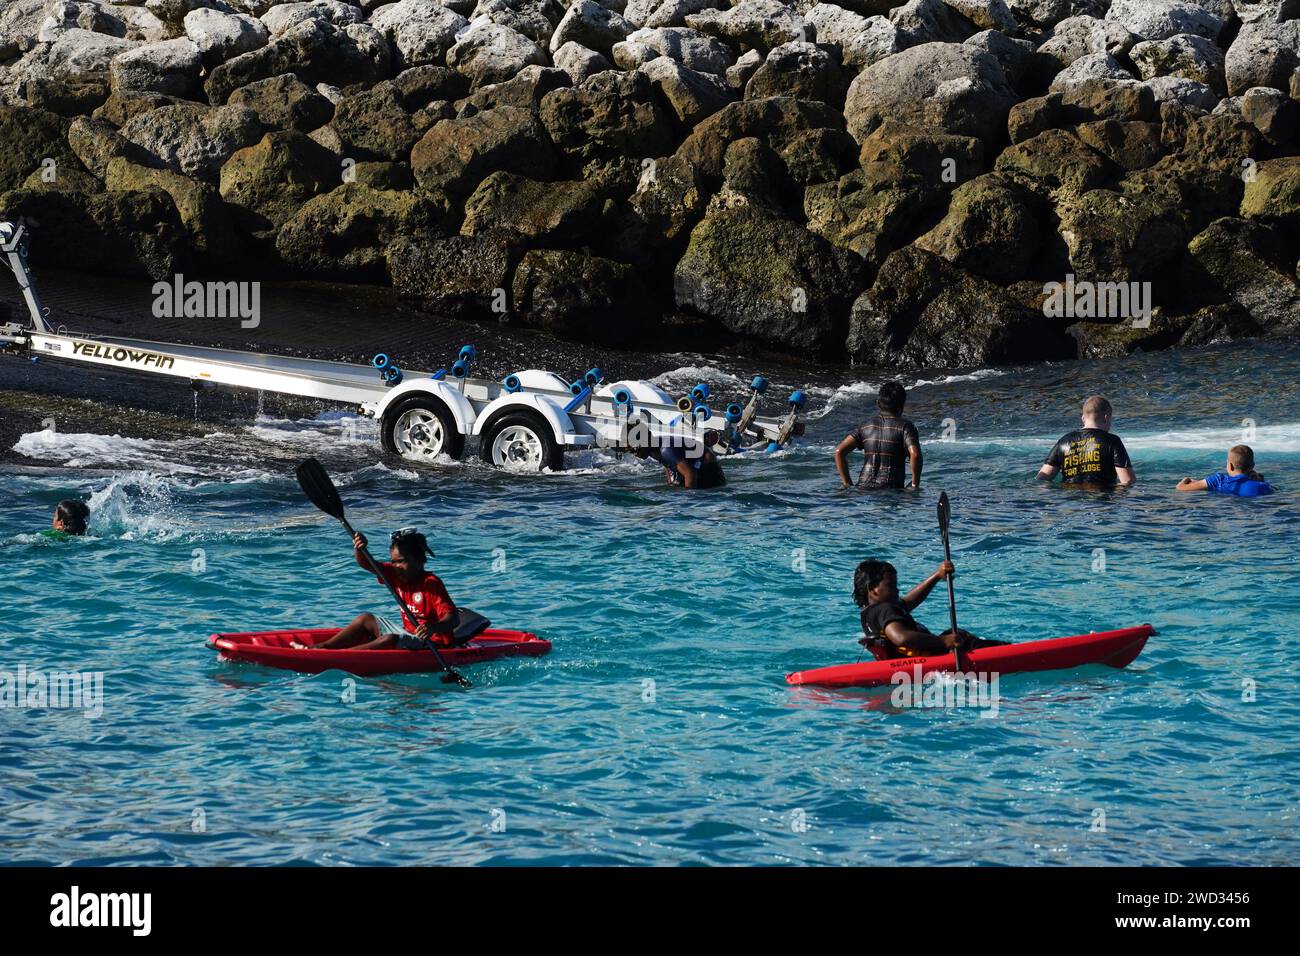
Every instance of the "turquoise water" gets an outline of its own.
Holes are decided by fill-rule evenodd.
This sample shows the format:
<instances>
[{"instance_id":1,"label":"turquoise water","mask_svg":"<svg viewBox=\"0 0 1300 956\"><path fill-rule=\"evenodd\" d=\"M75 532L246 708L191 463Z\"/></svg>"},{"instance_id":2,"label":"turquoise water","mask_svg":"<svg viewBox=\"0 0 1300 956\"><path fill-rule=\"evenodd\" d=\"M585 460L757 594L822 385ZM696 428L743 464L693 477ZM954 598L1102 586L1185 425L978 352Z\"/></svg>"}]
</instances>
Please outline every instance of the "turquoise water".
<instances>
[{"instance_id":1,"label":"turquoise water","mask_svg":"<svg viewBox=\"0 0 1300 956\"><path fill-rule=\"evenodd\" d=\"M256 420L207 438L145 441L48 433L24 436L18 450L67 463L39 473L0 469L0 669L103 671L103 714L92 719L73 709L0 709L0 861L90 864L533 864L1278 864L1295 862L1297 843L1296 681L1300 459L1300 358L1292 347L1266 345L962 375L916 385L908 409L928 443L924 491L886 495L837 492L829 452L871 402L876 380L856 372L814 381L806 447L728 465L729 487L693 497L664 490L648 465L585 455L564 475L507 477L470 462L420 473L372 460L373 426L330 411L310 421ZM203 641L213 631L339 624L361 610L386 610L384 593L353 565L345 534L304 502L289 470L306 453L318 453L334 473L355 524L377 537L398 524L427 528L452 595L502 625L534 630L555 642L551 656L473 666L469 692L424 676L354 680L338 672L309 676L219 662ZM906 585L928 574L941 557L933 509L940 488L952 495L960 622L976 632L1019 641L1152 622L1160 631L1131 667L1004 677L996 718L968 709L897 709L886 692L830 693L787 687L785 672L856 659L857 618L849 597L852 566L868 554L890 558ZM1030 479L1055 438L1074 425L1079 399L1093 390L1109 394L1140 477L1135 489L1111 495L1045 489ZM1270 500L1245 501L1173 495L1174 482L1215 470L1249 417L1261 470L1284 489ZM93 496L92 536L63 544L35 538L56 501L73 493ZM741 369L712 361L714 389L738 394ZM948 613L938 590L917 616L937 631ZM673 387L699 376L685 356ZM956 421L955 441L938 442L945 417Z\"/></svg>"}]
</instances>

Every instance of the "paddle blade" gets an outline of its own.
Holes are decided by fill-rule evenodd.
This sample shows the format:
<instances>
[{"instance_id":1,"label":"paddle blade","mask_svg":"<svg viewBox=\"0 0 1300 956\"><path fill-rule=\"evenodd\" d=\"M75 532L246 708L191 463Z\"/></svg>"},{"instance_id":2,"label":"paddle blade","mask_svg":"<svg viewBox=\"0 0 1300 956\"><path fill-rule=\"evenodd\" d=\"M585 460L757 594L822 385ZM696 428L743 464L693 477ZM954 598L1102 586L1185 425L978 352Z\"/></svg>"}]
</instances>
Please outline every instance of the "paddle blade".
<instances>
[{"instance_id":1,"label":"paddle blade","mask_svg":"<svg viewBox=\"0 0 1300 956\"><path fill-rule=\"evenodd\" d=\"M296 470L296 477L306 496L319 510L343 522L345 514L342 502L332 481L322 465L314 458L308 458L301 463Z\"/></svg>"},{"instance_id":2,"label":"paddle blade","mask_svg":"<svg viewBox=\"0 0 1300 956\"><path fill-rule=\"evenodd\" d=\"M950 509L949 500L945 492L941 492L939 499L937 508L938 520L940 528L945 534L948 530L950 518Z\"/></svg>"}]
</instances>

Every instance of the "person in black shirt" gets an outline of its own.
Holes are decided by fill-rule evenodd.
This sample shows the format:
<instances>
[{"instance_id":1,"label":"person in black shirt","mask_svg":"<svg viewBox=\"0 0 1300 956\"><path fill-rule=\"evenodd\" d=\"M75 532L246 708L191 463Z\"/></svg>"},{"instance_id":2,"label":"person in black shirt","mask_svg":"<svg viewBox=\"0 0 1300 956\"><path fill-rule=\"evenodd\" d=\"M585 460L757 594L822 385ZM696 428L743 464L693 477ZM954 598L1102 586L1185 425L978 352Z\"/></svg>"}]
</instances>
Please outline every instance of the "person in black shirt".
<instances>
[{"instance_id":1,"label":"person in black shirt","mask_svg":"<svg viewBox=\"0 0 1300 956\"><path fill-rule=\"evenodd\" d=\"M1039 470L1037 478L1050 482L1060 472L1063 484L1083 487L1104 488L1132 484L1135 480L1135 474L1125 446L1119 437L1110 433L1113 412L1111 404L1104 397L1094 396L1087 399L1082 410L1082 428L1066 434L1056 443Z\"/></svg>"},{"instance_id":2,"label":"person in black shirt","mask_svg":"<svg viewBox=\"0 0 1300 956\"><path fill-rule=\"evenodd\" d=\"M936 571L904 596L899 596L896 569L890 563L868 558L859 564L854 574L854 601L861 609L861 621L865 636L861 642L879 658L892 658L948 653L959 640L963 649L996 646L1007 642L980 639L960 629L954 634L951 629L939 635L934 634L915 620L911 612L924 601L938 583L955 574L955 569L951 561L943 561Z\"/></svg>"},{"instance_id":3,"label":"person in black shirt","mask_svg":"<svg viewBox=\"0 0 1300 956\"><path fill-rule=\"evenodd\" d=\"M918 433L914 423L901 417L906 399L906 391L898 382L887 382L881 387L877 402L879 413L845 437L835 451L836 468L843 487L851 487L847 455L855 449L864 451L865 461L857 483L860 487L900 489L904 487L904 463L910 464L912 489L919 489L923 462Z\"/></svg>"}]
</instances>

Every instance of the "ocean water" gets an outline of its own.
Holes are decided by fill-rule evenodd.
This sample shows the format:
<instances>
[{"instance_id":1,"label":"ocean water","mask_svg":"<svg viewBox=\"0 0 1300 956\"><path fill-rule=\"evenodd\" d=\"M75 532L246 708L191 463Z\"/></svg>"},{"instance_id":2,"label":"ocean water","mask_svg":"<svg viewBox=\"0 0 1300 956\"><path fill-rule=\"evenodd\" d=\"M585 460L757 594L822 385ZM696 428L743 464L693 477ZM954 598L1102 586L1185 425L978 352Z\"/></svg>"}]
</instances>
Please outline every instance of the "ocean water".
<instances>
[{"instance_id":1,"label":"ocean water","mask_svg":"<svg viewBox=\"0 0 1300 956\"><path fill-rule=\"evenodd\" d=\"M859 372L777 371L778 387L810 386L809 429L801 448L727 461L728 487L696 496L670 492L646 464L587 453L558 475L506 476L472 461L419 471L376 457L374 425L324 408L314 419L234 422L206 438L148 439L42 432L22 436L15 453L64 463L57 468L0 467L0 670L101 672L103 710L0 708L0 862L60 864L1288 864L1297 858L1296 672L1300 526L1300 353L1277 343L912 379L908 411L925 439L926 475L921 493L839 492L830 450L871 407L880 379ZM306 503L290 472L304 454L318 454L334 474L354 523L377 540L397 525L426 529L452 596L504 626L532 630L555 642L549 657L471 666L472 690L449 687L432 675L361 679L335 672L311 676L222 662L203 644L210 632L340 624L362 610L387 611L385 592L353 565L345 532ZM951 495L959 621L982 635L1024 641L1151 622L1159 632L1127 670L1095 668L1002 678L996 717L970 708L898 708L887 690L832 693L787 686L784 673L858 658L851 569L867 555L893 560L906 588L942 559L934 506L941 488ZM1140 482L1122 493L1066 492L1031 480L1056 437L1075 426L1080 399L1097 390L1111 397ZM1174 495L1176 480L1211 473L1244 431L1279 495L1255 501ZM739 396L750 371L725 360L684 355L661 381L676 389L707 376L717 392ZM87 539L57 543L35 536L61 497L88 495L95 512ZM935 631L947 625L942 587L917 613Z\"/></svg>"}]
</instances>

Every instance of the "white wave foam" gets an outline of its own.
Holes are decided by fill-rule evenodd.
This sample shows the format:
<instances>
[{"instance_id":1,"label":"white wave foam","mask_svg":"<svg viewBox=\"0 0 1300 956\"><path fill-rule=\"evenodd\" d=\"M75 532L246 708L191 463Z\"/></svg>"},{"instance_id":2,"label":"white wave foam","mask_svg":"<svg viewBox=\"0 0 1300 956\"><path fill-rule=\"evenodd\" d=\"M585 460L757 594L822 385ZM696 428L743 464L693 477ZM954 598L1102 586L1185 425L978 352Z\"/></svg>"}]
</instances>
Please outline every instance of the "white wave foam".
<instances>
[{"instance_id":1,"label":"white wave foam","mask_svg":"<svg viewBox=\"0 0 1300 956\"><path fill-rule=\"evenodd\" d=\"M175 443L145 439L127 438L117 435L108 436L90 433L65 433L47 429L22 435L12 449L27 457L58 461L72 468L109 465L119 467L123 465L158 470L172 474L195 474L195 470L175 462Z\"/></svg>"},{"instance_id":2,"label":"white wave foam","mask_svg":"<svg viewBox=\"0 0 1300 956\"><path fill-rule=\"evenodd\" d=\"M750 379L743 379L736 375L725 371L715 366L714 365L688 365L662 373L648 380L671 393L678 386L685 390L700 382L707 382L714 391L726 387L748 390Z\"/></svg>"}]
</instances>

